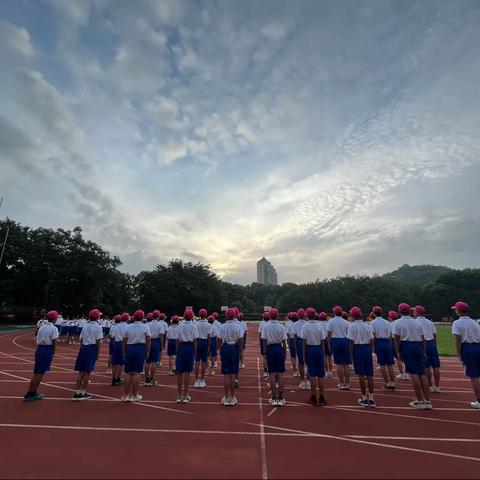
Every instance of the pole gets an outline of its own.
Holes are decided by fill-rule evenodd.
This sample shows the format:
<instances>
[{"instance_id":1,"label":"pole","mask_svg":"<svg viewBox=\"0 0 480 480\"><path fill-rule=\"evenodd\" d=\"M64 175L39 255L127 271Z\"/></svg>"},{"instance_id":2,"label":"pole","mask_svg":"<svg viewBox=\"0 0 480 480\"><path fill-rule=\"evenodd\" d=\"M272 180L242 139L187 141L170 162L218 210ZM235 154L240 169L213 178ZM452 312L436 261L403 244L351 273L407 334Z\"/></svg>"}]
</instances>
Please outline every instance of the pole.
<instances>
[{"instance_id":1,"label":"pole","mask_svg":"<svg viewBox=\"0 0 480 480\"><path fill-rule=\"evenodd\" d=\"M9 233L9 227L8 225L5 237L3 244L2 250L0 256L0 266L1 266L5 249Z\"/></svg>"}]
</instances>

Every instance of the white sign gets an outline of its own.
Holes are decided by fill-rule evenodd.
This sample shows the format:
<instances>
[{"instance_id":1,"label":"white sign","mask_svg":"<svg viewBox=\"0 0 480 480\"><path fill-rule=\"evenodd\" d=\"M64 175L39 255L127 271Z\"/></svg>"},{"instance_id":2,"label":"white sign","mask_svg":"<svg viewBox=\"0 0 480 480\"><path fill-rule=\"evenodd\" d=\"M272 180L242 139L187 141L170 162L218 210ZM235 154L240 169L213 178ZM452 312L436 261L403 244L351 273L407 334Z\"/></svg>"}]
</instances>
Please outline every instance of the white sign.
<instances>
[{"instance_id":1,"label":"white sign","mask_svg":"<svg viewBox=\"0 0 480 480\"><path fill-rule=\"evenodd\" d=\"M229 307L227 306L221 306L221 311L227 311Z\"/></svg>"},{"instance_id":2,"label":"white sign","mask_svg":"<svg viewBox=\"0 0 480 480\"><path fill-rule=\"evenodd\" d=\"M186 306L185 310L188 311L188 310L193 311L193 306Z\"/></svg>"},{"instance_id":3,"label":"white sign","mask_svg":"<svg viewBox=\"0 0 480 480\"><path fill-rule=\"evenodd\" d=\"M273 308L270 306L264 306L264 312L267 312L271 310Z\"/></svg>"}]
</instances>

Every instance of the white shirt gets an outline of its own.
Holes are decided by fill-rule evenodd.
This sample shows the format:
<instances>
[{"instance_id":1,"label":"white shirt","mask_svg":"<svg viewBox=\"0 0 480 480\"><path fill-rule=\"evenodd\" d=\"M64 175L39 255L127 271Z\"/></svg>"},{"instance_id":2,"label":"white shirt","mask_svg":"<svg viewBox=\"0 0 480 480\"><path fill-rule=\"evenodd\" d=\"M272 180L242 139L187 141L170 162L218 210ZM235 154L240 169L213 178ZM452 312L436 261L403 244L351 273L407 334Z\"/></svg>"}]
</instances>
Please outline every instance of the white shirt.
<instances>
[{"instance_id":1,"label":"white shirt","mask_svg":"<svg viewBox=\"0 0 480 480\"><path fill-rule=\"evenodd\" d=\"M37 322L37 328L39 328L44 325L48 324L50 322L46 319L42 319Z\"/></svg>"},{"instance_id":2,"label":"white shirt","mask_svg":"<svg viewBox=\"0 0 480 480\"><path fill-rule=\"evenodd\" d=\"M197 331L197 338L202 339L207 339L212 333L212 327L205 318L201 320L197 321L196 325Z\"/></svg>"},{"instance_id":3,"label":"white shirt","mask_svg":"<svg viewBox=\"0 0 480 480\"><path fill-rule=\"evenodd\" d=\"M123 339L125 334L126 329L127 329L128 325L127 323L123 321L119 323L114 325L113 331L113 335L111 335L114 339L116 342L124 340Z\"/></svg>"},{"instance_id":4,"label":"white shirt","mask_svg":"<svg viewBox=\"0 0 480 480\"><path fill-rule=\"evenodd\" d=\"M177 339L181 342L193 342L198 336L197 328L195 324L191 321L185 321L179 325L178 330Z\"/></svg>"},{"instance_id":5,"label":"white shirt","mask_svg":"<svg viewBox=\"0 0 480 480\"><path fill-rule=\"evenodd\" d=\"M287 336L285 327L277 320L270 320L267 325L266 324L262 330L261 336L262 340L267 340L267 345L274 344L279 344L286 340L287 340Z\"/></svg>"},{"instance_id":6,"label":"white shirt","mask_svg":"<svg viewBox=\"0 0 480 480\"><path fill-rule=\"evenodd\" d=\"M391 323L382 317L378 315L372 322L371 320L370 326L374 335L378 339L390 339L392 332L392 327Z\"/></svg>"},{"instance_id":7,"label":"white shirt","mask_svg":"<svg viewBox=\"0 0 480 480\"><path fill-rule=\"evenodd\" d=\"M166 335L167 339L170 340L170 339L177 340L178 334L178 324L173 324L168 327Z\"/></svg>"},{"instance_id":8,"label":"white shirt","mask_svg":"<svg viewBox=\"0 0 480 480\"><path fill-rule=\"evenodd\" d=\"M415 321L412 317L408 316L401 316L400 318L394 321L392 331L393 335L397 335L400 336L400 341L422 341L423 331L420 323Z\"/></svg>"},{"instance_id":9,"label":"white shirt","mask_svg":"<svg viewBox=\"0 0 480 480\"><path fill-rule=\"evenodd\" d=\"M154 319L150 322L147 323L148 327L150 328L151 336L152 339L159 339L162 335L163 337L164 331L163 326L161 325L159 321Z\"/></svg>"},{"instance_id":10,"label":"white shirt","mask_svg":"<svg viewBox=\"0 0 480 480\"><path fill-rule=\"evenodd\" d=\"M294 336L294 332L295 324L296 323L291 320L288 320L285 327L286 329L287 336Z\"/></svg>"},{"instance_id":11,"label":"white shirt","mask_svg":"<svg viewBox=\"0 0 480 480\"><path fill-rule=\"evenodd\" d=\"M307 323L305 319L300 319L295 322L293 327L292 328L292 333L298 337L300 337L303 326Z\"/></svg>"},{"instance_id":12,"label":"white shirt","mask_svg":"<svg viewBox=\"0 0 480 480\"><path fill-rule=\"evenodd\" d=\"M268 324L268 321L264 320L262 320L259 325L259 329L258 329L260 336L262 332L262 331L266 324Z\"/></svg>"},{"instance_id":13,"label":"white shirt","mask_svg":"<svg viewBox=\"0 0 480 480\"><path fill-rule=\"evenodd\" d=\"M102 328L98 323L94 321L90 321L84 326L80 335L81 340L83 345L89 345L96 344L97 341L103 339L103 335Z\"/></svg>"},{"instance_id":14,"label":"white shirt","mask_svg":"<svg viewBox=\"0 0 480 480\"><path fill-rule=\"evenodd\" d=\"M326 333L320 321L312 320L306 322L303 327L301 332L300 337L305 340L307 345L316 346L321 345L321 341L325 339Z\"/></svg>"},{"instance_id":15,"label":"white shirt","mask_svg":"<svg viewBox=\"0 0 480 480\"><path fill-rule=\"evenodd\" d=\"M212 331L211 336L216 337L218 336L220 330L220 326L216 325L215 322L213 322L209 325L212 327Z\"/></svg>"},{"instance_id":16,"label":"white shirt","mask_svg":"<svg viewBox=\"0 0 480 480\"><path fill-rule=\"evenodd\" d=\"M216 319L215 319L213 323L214 323L214 324L217 328L217 332L219 331L222 324L221 322Z\"/></svg>"},{"instance_id":17,"label":"white shirt","mask_svg":"<svg viewBox=\"0 0 480 480\"><path fill-rule=\"evenodd\" d=\"M351 323L344 319L340 316L335 316L329 320L327 324L327 333L331 333L332 338L343 338L347 337L348 329Z\"/></svg>"},{"instance_id":18,"label":"white shirt","mask_svg":"<svg viewBox=\"0 0 480 480\"><path fill-rule=\"evenodd\" d=\"M432 340L434 339L434 335L436 335L436 328L433 322L425 317L423 316L417 316L416 321L420 323L424 337L426 341Z\"/></svg>"},{"instance_id":19,"label":"white shirt","mask_svg":"<svg viewBox=\"0 0 480 480\"><path fill-rule=\"evenodd\" d=\"M452 327L452 335L460 335L462 343L480 343L480 326L475 320L470 317L466 316L462 316L453 322Z\"/></svg>"},{"instance_id":20,"label":"white shirt","mask_svg":"<svg viewBox=\"0 0 480 480\"><path fill-rule=\"evenodd\" d=\"M347 338L353 341L355 345L365 344L369 344L374 337L371 327L366 323L362 320L356 320L352 323L350 323L347 334Z\"/></svg>"},{"instance_id":21,"label":"white shirt","mask_svg":"<svg viewBox=\"0 0 480 480\"><path fill-rule=\"evenodd\" d=\"M80 319L77 324L78 326L83 328L87 324L87 320L85 319Z\"/></svg>"},{"instance_id":22,"label":"white shirt","mask_svg":"<svg viewBox=\"0 0 480 480\"><path fill-rule=\"evenodd\" d=\"M142 344L146 343L146 337L151 337L150 329L148 325L143 323L140 321L136 321L130 324L127 324L123 337L125 339L127 339L127 345L136 344Z\"/></svg>"},{"instance_id":23,"label":"white shirt","mask_svg":"<svg viewBox=\"0 0 480 480\"><path fill-rule=\"evenodd\" d=\"M56 321L55 320L55 325L61 326L64 322L64 319L62 317L58 317Z\"/></svg>"},{"instance_id":24,"label":"white shirt","mask_svg":"<svg viewBox=\"0 0 480 480\"><path fill-rule=\"evenodd\" d=\"M236 344L239 340L243 338L243 331L241 326L238 321L234 320L228 320L223 324L221 326L219 332L218 337L221 338L224 343L231 344Z\"/></svg>"},{"instance_id":25,"label":"white shirt","mask_svg":"<svg viewBox=\"0 0 480 480\"><path fill-rule=\"evenodd\" d=\"M159 322L161 329L161 335L165 335L169 327L169 325L163 320L159 320Z\"/></svg>"},{"instance_id":26,"label":"white shirt","mask_svg":"<svg viewBox=\"0 0 480 480\"><path fill-rule=\"evenodd\" d=\"M59 335L58 330L53 324L48 322L45 324L41 325L37 333L36 338L36 345L52 345L53 341L57 339Z\"/></svg>"}]
</instances>

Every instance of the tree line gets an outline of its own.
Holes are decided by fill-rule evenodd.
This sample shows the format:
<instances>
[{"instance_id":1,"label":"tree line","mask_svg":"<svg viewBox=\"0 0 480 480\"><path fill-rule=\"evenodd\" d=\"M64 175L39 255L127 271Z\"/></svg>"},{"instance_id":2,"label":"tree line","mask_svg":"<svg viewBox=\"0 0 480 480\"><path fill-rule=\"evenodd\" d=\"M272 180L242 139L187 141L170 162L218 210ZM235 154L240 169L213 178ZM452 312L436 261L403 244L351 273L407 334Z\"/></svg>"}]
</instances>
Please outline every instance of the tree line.
<instances>
[{"instance_id":1,"label":"tree line","mask_svg":"<svg viewBox=\"0 0 480 480\"><path fill-rule=\"evenodd\" d=\"M433 315L450 315L450 306L458 299L466 300L475 312L480 311L480 269L456 270L431 266L403 266L395 272L381 276L349 275L302 284L288 283L278 286L269 286L256 283L241 285L224 282L206 265L174 259L163 265L156 265L150 270L133 275L120 271L121 260L95 243L84 238L80 227L70 230L27 227L8 219L0 222L0 243L8 226L9 236L0 270L0 318L14 313L16 320L33 320L32 312L55 307L65 315L76 315L98 306L106 316L141 306L147 311L158 307L168 314L181 313L187 304L197 310L202 307L217 311L221 305L233 305L250 314L259 316L265 305L275 306L282 312L288 312L302 306L312 306L318 310L328 311L337 303L347 308L357 304L367 314L373 305L380 305L387 309L394 309L399 302L406 301L412 304L423 304Z\"/></svg>"}]
</instances>

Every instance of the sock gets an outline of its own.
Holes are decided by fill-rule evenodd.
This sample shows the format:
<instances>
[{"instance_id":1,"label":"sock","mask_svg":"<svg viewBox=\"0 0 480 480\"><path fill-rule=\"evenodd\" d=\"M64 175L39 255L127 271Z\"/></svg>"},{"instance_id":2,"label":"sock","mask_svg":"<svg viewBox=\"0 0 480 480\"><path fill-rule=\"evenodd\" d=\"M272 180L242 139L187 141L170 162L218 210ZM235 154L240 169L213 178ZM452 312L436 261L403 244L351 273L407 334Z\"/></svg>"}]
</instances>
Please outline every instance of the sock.
<instances>
[{"instance_id":1,"label":"sock","mask_svg":"<svg viewBox=\"0 0 480 480\"><path fill-rule=\"evenodd\" d=\"M80 394L85 395L86 394L86 390L80 390Z\"/></svg>"},{"instance_id":2,"label":"sock","mask_svg":"<svg viewBox=\"0 0 480 480\"><path fill-rule=\"evenodd\" d=\"M80 395L82 394L82 390L78 389L80 390L76 390L75 393L75 394Z\"/></svg>"},{"instance_id":3,"label":"sock","mask_svg":"<svg viewBox=\"0 0 480 480\"><path fill-rule=\"evenodd\" d=\"M362 400L367 400L367 395L363 395L362 393Z\"/></svg>"},{"instance_id":4,"label":"sock","mask_svg":"<svg viewBox=\"0 0 480 480\"><path fill-rule=\"evenodd\" d=\"M373 397L373 393L369 393L368 395L368 399L371 400L375 399Z\"/></svg>"}]
</instances>

